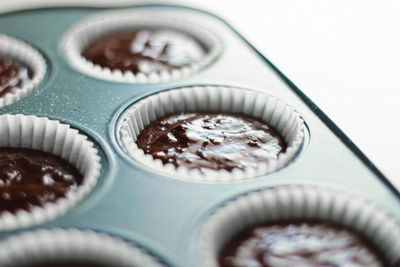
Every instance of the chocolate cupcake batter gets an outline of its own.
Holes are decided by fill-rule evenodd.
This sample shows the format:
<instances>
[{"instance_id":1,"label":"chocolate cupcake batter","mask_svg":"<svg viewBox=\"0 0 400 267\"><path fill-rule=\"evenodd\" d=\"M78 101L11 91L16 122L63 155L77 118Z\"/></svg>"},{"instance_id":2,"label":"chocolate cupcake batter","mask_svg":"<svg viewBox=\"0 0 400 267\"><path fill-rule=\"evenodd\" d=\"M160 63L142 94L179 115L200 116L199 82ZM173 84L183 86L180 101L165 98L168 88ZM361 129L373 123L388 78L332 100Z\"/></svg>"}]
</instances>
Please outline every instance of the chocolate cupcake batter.
<instances>
[{"instance_id":1,"label":"chocolate cupcake batter","mask_svg":"<svg viewBox=\"0 0 400 267\"><path fill-rule=\"evenodd\" d=\"M182 33L163 30L154 31L142 30L143 31L118 33L107 36L89 45L83 53L83 56L94 63L103 67L107 67L113 70L130 71L134 73L149 73L157 71L169 70L191 64L202 59L206 51L202 47L197 41Z\"/></svg>"},{"instance_id":2,"label":"chocolate cupcake batter","mask_svg":"<svg viewBox=\"0 0 400 267\"><path fill-rule=\"evenodd\" d=\"M8 58L0 58L0 97L4 97L8 93L12 92L16 88L20 88L29 83L30 81L28 70L26 67L22 66Z\"/></svg>"},{"instance_id":3,"label":"chocolate cupcake batter","mask_svg":"<svg viewBox=\"0 0 400 267\"><path fill-rule=\"evenodd\" d=\"M184 166L190 169L200 169L204 168L216 170L224 169L232 172L235 167L243 170L249 167L253 167L262 162L267 162L286 150L286 145L282 137L271 127L261 121L243 114L227 113L184 113L168 115L152 123L141 132L136 142L139 148L143 149L145 153L152 155L154 159L160 159L164 164L171 163L177 167Z\"/></svg>"},{"instance_id":4,"label":"chocolate cupcake batter","mask_svg":"<svg viewBox=\"0 0 400 267\"><path fill-rule=\"evenodd\" d=\"M65 197L82 183L83 177L75 167L68 162L57 156L42 151L20 148L0 147L0 213L4 211L8 211L13 213L20 209L29 210L34 206L42 206L48 202L54 202L59 198Z\"/></svg>"},{"instance_id":5,"label":"chocolate cupcake batter","mask_svg":"<svg viewBox=\"0 0 400 267\"><path fill-rule=\"evenodd\" d=\"M355 233L349 230L330 223L304 223L283 223L272 225L261 225L249 227L243 231L227 244L225 248L221 251L219 261L221 267L287 267L291 266L306 267L343 267L347 266L358 267L367 266L372 267L385 266L380 256L372 250L370 246Z\"/></svg>"}]
</instances>

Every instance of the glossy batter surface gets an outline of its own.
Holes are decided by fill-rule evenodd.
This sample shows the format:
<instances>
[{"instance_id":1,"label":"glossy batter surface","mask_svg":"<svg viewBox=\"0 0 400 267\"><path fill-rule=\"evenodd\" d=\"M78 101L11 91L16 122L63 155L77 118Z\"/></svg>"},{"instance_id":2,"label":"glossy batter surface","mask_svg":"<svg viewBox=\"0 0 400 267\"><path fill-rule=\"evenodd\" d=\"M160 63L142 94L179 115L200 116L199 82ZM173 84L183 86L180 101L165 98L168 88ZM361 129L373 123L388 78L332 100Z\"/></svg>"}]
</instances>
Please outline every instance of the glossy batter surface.
<instances>
[{"instance_id":1,"label":"glossy batter surface","mask_svg":"<svg viewBox=\"0 0 400 267\"><path fill-rule=\"evenodd\" d=\"M371 247L367 244L356 234L351 231L329 223L282 223L282 224L263 226L254 226L246 229L227 244L220 254L220 267L290 267L294 266L299 267L358 267L365 266L372 267L385 266L379 256L372 251Z\"/></svg>"},{"instance_id":2,"label":"glossy batter surface","mask_svg":"<svg viewBox=\"0 0 400 267\"><path fill-rule=\"evenodd\" d=\"M30 210L32 206L42 206L47 202L53 202L60 198L66 197L71 192L75 190L83 181L83 177L75 167L68 162L57 156L44 152L35 150L19 148L8 148L0 147L0 212L5 211L15 212L20 209Z\"/></svg>"},{"instance_id":3,"label":"glossy batter surface","mask_svg":"<svg viewBox=\"0 0 400 267\"><path fill-rule=\"evenodd\" d=\"M119 33L108 36L93 43L84 51L83 56L94 63L103 67L107 67L113 70L117 69L123 71L131 71L134 73L142 72L143 73L150 73L156 71L168 70L179 67L185 66L195 62L201 60L205 53L205 51L197 41L184 34L179 32L163 31L144 31Z\"/></svg>"},{"instance_id":4,"label":"glossy batter surface","mask_svg":"<svg viewBox=\"0 0 400 267\"><path fill-rule=\"evenodd\" d=\"M30 81L28 70L27 68L7 58L0 58L0 97L4 97L8 93L12 92L16 88L20 88L29 83Z\"/></svg>"},{"instance_id":5,"label":"glossy batter surface","mask_svg":"<svg viewBox=\"0 0 400 267\"><path fill-rule=\"evenodd\" d=\"M156 159L161 159L164 164L171 163L177 166L184 166L190 169L199 169L204 168L216 170L225 169L231 172L234 168L245 169L248 167L254 167L261 162L266 162L276 157L286 149L286 145L282 137L273 129L263 122L247 116L243 114L237 114L225 113L220 114L212 113L184 113L182 114L174 114L166 116L152 123L141 132L136 143L145 153L150 154Z\"/></svg>"}]
</instances>

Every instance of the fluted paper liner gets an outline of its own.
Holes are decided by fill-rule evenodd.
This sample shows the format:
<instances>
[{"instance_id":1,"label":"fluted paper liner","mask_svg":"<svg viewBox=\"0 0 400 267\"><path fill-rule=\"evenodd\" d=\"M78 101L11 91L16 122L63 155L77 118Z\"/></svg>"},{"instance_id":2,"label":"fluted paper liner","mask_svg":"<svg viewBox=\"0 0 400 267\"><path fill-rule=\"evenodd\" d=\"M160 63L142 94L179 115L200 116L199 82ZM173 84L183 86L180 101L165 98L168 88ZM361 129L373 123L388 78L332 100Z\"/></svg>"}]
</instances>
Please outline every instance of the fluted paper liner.
<instances>
[{"instance_id":1,"label":"fluted paper liner","mask_svg":"<svg viewBox=\"0 0 400 267\"><path fill-rule=\"evenodd\" d=\"M319 220L331 222L354 229L381 251L388 263L393 264L400 262L400 226L387 212L370 202L335 188L311 186L280 186L262 190L251 192L230 201L215 211L208 219L200 232L199 238L198 251L199 266L218 267L218 254L226 242L241 230L252 224L278 222L284 220Z\"/></svg>"},{"instance_id":2,"label":"fluted paper liner","mask_svg":"<svg viewBox=\"0 0 400 267\"><path fill-rule=\"evenodd\" d=\"M4 96L0 98L0 107L11 104L31 94L36 90L43 79L45 75L46 71L46 66L45 61L41 54L35 49L26 43L22 41L6 35L0 33L0 57L4 57L9 58L25 65L29 70L32 74L31 81L27 84L21 87L17 87L12 91L8 93Z\"/></svg>"},{"instance_id":3,"label":"fluted paper liner","mask_svg":"<svg viewBox=\"0 0 400 267\"><path fill-rule=\"evenodd\" d=\"M155 171L173 178L189 181L212 183L226 183L245 180L273 172L287 165L295 156L303 142L304 132L304 124L299 114L284 102L266 93L241 88L217 86L204 86L200 87L188 87L166 91L147 97L133 105L123 116L120 123L119 136L123 147L130 156L143 165ZM194 112L197 111L224 112L238 112L260 119L276 129L288 145L285 152L278 155L277 159L272 159L267 163L261 163L255 168L249 167L245 170L235 169L231 172L224 170L217 171L203 168L202 172L196 169L190 170L184 166L176 168L173 164L163 164L161 160L154 158L137 147L136 140L141 131L152 122L168 114L184 112Z\"/></svg>"},{"instance_id":4,"label":"fluted paper liner","mask_svg":"<svg viewBox=\"0 0 400 267\"><path fill-rule=\"evenodd\" d=\"M53 260L66 261L64 260L81 261L89 260L94 263L103 264L108 266L125 267L162 267L160 263L142 249L126 242L118 238L112 237L103 233L98 233L88 230L66 229L55 229L51 230L40 230L33 232L26 232L20 235L11 237L0 244L0 265L4 267L24 266L29 264L38 263L44 263Z\"/></svg>"},{"instance_id":5,"label":"fluted paper liner","mask_svg":"<svg viewBox=\"0 0 400 267\"><path fill-rule=\"evenodd\" d=\"M46 203L43 207L35 206L30 211L20 210L14 214L7 211L0 212L0 231L11 230L18 228L25 227L44 222L54 218L64 213L87 195L96 184L100 173L100 158L92 142L88 141L86 136L73 129L68 125L55 120L50 120L44 117L38 117L31 115L13 115L5 114L0 116L0 147L16 147L34 149L50 153L59 156L74 165L83 176L83 181L81 185L77 187L76 191L71 192L64 198L60 198L53 202Z\"/></svg>"},{"instance_id":6,"label":"fluted paper liner","mask_svg":"<svg viewBox=\"0 0 400 267\"><path fill-rule=\"evenodd\" d=\"M215 60L222 50L221 42L211 33L192 23L176 19L172 17L152 16L146 13L144 14L138 10L126 10L109 11L87 17L75 24L68 30L63 39L63 43L65 55L71 66L81 72L99 79L121 82L134 83L148 83L165 82L180 79L193 74L202 69ZM100 38L114 33L132 30L145 30L147 29L158 30L162 29L175 31L184 33L191 37L206 49L204 57L198 61L186 66L174 68L172 70L156 71L149 73L134 73L130 71L112 70L106 67L102 67L94 63L82 56L84 49L94 41Z\"/></svg>"}]
</instances>

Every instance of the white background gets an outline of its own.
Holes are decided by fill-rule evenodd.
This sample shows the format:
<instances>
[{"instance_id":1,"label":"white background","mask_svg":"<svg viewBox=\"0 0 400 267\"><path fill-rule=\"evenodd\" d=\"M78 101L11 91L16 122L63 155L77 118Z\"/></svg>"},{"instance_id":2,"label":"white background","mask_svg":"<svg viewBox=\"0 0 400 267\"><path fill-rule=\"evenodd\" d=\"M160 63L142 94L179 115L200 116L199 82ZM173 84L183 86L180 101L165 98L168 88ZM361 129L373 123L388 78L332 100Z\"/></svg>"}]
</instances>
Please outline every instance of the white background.
<instances>
[{"instance_id":1,"label":"white background","mask_svg":"<svg viewBox=\"0 0 400 267\"><path fill-rule=\"evenodd\" d=\"M342 1L314 0L291 1L263 0L232 1L226 0L184 0L175 2L204 8L221 16L234 26L324 111L377 166L385 174L400 188L400 21L400 1L395 0L379 1L353 0ZM132 4L138 1L114 0L85 1L79 0L61 1L39 0L0 0L0 12L23 8L43 6L84 5L115 5Z\"/></svg>"}]
</instances>

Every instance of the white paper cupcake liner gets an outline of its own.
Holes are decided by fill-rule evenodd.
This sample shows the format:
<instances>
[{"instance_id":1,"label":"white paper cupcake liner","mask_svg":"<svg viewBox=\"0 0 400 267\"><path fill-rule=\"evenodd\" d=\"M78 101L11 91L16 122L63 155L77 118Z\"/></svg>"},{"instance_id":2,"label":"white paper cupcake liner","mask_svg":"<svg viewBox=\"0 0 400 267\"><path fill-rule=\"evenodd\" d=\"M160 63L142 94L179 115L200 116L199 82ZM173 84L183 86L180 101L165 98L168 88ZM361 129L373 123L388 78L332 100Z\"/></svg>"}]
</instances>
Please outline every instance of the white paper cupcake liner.
<instances>
[{"instance_id":1,"label":"white paper cupcake liner","mask_svg":"<svg viewBox=\"0 0 400 267\"><path fill-rule=\"evenodd\" d=\"M159 267L163 266L152 256L151 256L142 249L117 238L115 238L103 233L98 233L88 230L66 229L55 229L53 230L40 230L33 232L27 232L20 235L11 237L0 244L0 265L5 267L24 266L35 263L43 263L57 260L64 261L69 260L82 261L89 260L94 263L103 264L107 266L124 267Z\"/></svg>"},{"instance_id":2,"label":"white paper cupcake liner","mask_svg":"<svg viewBox=\"0 0 400 267\"><path fill-rule=\"evenodd\" d=\"M4 57L12 59L17 61L25 65L33 75L30 82L21 88L16 88L11 92L0 98L0 107L11 104L31 94L36 90L43 79L45 75L46 71L46 64L44 59L40 53L35 49L29 45L24 42L11 37L0 33L0 57Z\"/></svg>"},{"instance_id":3,"label":"white paper cupcake liner","mask_svg":"<svg viewBox=\"0 0 400 267\"><path fill-rule=\"evenodd\" d=\"M71 129L69 125L43 117L38 117L30 115L13 115L5 114L0 116L0 147L16 147L34 149L50 153L60 157L66 160L76 167L83 177L83 183L73 192L69 193L67 197L58 199L55 203L48 202L42 207L38 206L34 206L31 211L19 210L15 214L7 211L0 213L0 231L11 230L18 228L25 227L44 222L54 218L64 213L87 195L96 184L100 173L100 157L92 142L88 141L86 136L79 133L78 130Z\"/></svg>"},{"instance_id":4,"label":"white paper cupcake liner","mask_svg":"<svg viewBox=\"0 0 400 267\"><path fill-rule=\"evenodd\" d=\"M299 150L303 142L304 132L304 123L299 114L292 108L282 101L269 94L246 89L232 87L204 86L202 87L190 87L170 90L147 97L130 107L121 120L118 134L123 147L131 157L143 165L155 171L173 178L182 180L209 183L227 183L245 180L270 173L284 167L292 160ZM277 159L272 159L267 163L259 163L256 169L249 167L245 170L235 169L231 172L224 170L217 171L209 169L199 170L195 169L191 170L185 167L176 167L172 164L163 164L161 160L156 160L137 146L136 141L141 131L152 122L168 114L184 112L194 112L197 111L224 112L236 112L260 119L277 130L284 139L287 145L286 151L278 155Z\"/></svg>"},{"instance_id":5,"label":"white paper cupcake liner","mask_svg":"<svg viewBox=\"0 0 400 267\"><path fill-rule=\"evenodd\" d=\"M348 193L334 188L311 186L279 186L246 194L228 202L217 210L207 221L200 232L198 246L200 266L213 267L218 267L218 254L226 242L242 229L255 224L277 222L288 220L318 220L332 222L355 230L383 253L384 257L391 265L400 262L400 226L387 212L370 202L354 196Z\"/></svg>"},{"instance_id":6,"label":"white paper cupcake liner","mask_svg":"<svg viewBox=\"0 0 400 267\"><path fill-rule=\"evenodd\" d=\"M66 58L73 68L81 72L99 79L121 82L134 83L150 83L165 82L180 79L193 74L204 68L216 59L222 50L222 46L218 38L211 33L196 25L170 17L153 16L146 14L142 14L139 10L135 10L123 9L125 10L109 11L94 15L80 21L74 25L68 30L63 39L64 50ZM93 63L82 56L83 50L92 42L104 36L114 33L131 30L142 30L144 29L165 29L184 33L193 38L206 48L206 52L204 56L201 60L190 65L166 71L146 73L134 73L130 71L123 72L119 70L112 70Z\"/></svg>"}]
</instances>

